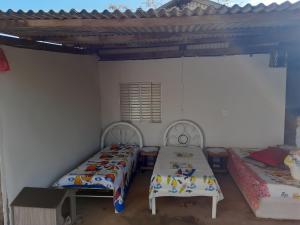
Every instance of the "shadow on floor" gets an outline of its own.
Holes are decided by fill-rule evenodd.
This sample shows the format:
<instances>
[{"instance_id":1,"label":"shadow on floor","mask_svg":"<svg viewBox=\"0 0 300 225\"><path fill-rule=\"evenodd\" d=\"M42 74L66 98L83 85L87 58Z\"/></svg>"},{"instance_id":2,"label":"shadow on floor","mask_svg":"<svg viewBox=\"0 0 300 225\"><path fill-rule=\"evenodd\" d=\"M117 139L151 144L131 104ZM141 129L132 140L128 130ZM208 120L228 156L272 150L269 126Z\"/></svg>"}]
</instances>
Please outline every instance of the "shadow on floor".
<instances>
[{"instance_id":1,"label":"shadow on floor","mask_svg":"<svg viewBox=\"0 0 300 225\"><path fill-rule=\"evenodd\" d=\"M151 173L143 173L135 176L126 200L126 209L124 213L119 214L115 214L112 203L112 199L86 198L77 199L77 210L79 219L77 224L84 225L169 225L234 225L299 225L300 221L291 221L264 219L256 218L231 178L229 175L223 175L217 176L220 185L225 199L218 204L217 219L211 220L211 198L205 197L179 198L166 197L157 199L157 215L153 216L148 208L148 190Z\"/></svg>"}]
</instances>

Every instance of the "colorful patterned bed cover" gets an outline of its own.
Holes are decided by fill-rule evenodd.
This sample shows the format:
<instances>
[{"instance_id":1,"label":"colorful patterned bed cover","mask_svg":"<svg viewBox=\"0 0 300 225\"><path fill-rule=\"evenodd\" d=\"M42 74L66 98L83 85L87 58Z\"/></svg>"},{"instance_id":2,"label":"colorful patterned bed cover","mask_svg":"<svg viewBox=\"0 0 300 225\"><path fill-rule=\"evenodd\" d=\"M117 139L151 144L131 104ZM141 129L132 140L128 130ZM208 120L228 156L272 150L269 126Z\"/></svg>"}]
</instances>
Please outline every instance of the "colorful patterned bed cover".
<instances>
[{"instance_id":1,"label":"colorful patterned bed cover","mask_svg":"<svg viewBox=\"0 0 300 225\"><path fill-rule=\"evenodd\" d=\"M139 147L135 146L119 146L117 150L112 150L108 147L97 153L78 167L67 174L57 181L54 185L56 187L72 188L83 189L96 189L113 190L113 202L116 212L122 212L124 209L124 200L125 190L129 184L131 175L135 169Z\"/></svg>"},{"instance_id":2,"label":"colorful patterned bed cover","mask_svg":"<svg viewBox=\"0 0 300 225\"><path fill-rule=\"evenodd\" d=\"M211 169L201 148L181 147L162 147L159 153L155 166L151 180L149 197L150 199L162 196L175 196L179 197L200 196L216 196L219 201L223 199L223 195L216 179Z\"/></svg>"},{"instance_id":3,"label":"colorful patterned bed cover","mask_svg":"<svg viewBox=\"0 0 300 225\"><path fill-rule=\"evenodd\" d=\"M294 202L294 200L299 200L300 205L300 181L297 181L292 178L288 169L282 169L265 166L265 165L256 163L246 158L251 151L257 151L257 149L242 149L236 148L230 150L229 162L228 166L231 174L241 189L251 207L254 211L259 208L261 199L265 198L269 198L280 199L283 201L287 201L290 199Z\"/></svg>"}]
</instances>

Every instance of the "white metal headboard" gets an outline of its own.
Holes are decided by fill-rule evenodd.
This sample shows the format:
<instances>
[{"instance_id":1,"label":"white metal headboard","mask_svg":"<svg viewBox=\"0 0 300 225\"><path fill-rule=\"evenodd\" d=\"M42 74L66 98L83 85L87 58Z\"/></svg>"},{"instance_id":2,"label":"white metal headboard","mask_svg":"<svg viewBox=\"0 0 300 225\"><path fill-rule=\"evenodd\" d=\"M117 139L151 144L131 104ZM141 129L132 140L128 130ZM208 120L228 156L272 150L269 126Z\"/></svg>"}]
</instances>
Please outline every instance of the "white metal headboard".
<instances>
[{"instance_id":1,"label":"white metal headboard","mask_svg":"<svg viewBox=\"0 0 300 225\"><path fill-rule=\"evenodd\" d=\"M166 146L179 146L186 147L191 146L200 147L203 149L205 146L205 135L203 130L199 125L192 121L188 120L179 120L174 122L168 126L164 133L163 140L163 145Z\"/></svg>"},{"instance_id":2,"label":"white metal headboard","mask_svg":"<svg viewBox=\"0 0 300 225\"><path fill-rule=\"evenodd\" d=\"M125 122L115 122L106 127L101 137L101 141L100 145L101 149L112 144L134 144L139 145L141 149L143 146L143 138L141 133L139 129L135 126L129 123Z\"/></svg>"}]
</instances>

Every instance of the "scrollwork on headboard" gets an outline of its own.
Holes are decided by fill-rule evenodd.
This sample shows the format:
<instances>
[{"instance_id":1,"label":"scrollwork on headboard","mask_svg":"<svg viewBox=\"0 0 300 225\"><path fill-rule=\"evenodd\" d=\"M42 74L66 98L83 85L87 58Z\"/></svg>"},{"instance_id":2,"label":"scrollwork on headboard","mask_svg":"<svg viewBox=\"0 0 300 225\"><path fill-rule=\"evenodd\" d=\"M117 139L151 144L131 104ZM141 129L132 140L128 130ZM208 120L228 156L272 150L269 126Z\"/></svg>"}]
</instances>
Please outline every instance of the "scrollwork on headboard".
<instances>
[{"instance_id":1,"label":"scrollwork on headboard","mask_svg":"<svg viewBox=\"0 0 300 225\"><path fill-rule=\"evenodd\" d=\"M138 128L131 124L126 122L115 122L106 127L102 134L101 138L101 142L100 145L101 149L112 144L134 144L139 145L141 149L143 146L143 139L142 134Z\"/></svg>"},{"instance_id":2,"label":"scrollwork on headboard","mask_svg":"<svg viewBox=\"0 0 300 225\"><path fill-rule=\"evenodd\" d=\"M205 144L205 137L203 129L197 124L195 122L188 120L178 120L180 121L176 121L169 125L165 131L163 139L163 145L166 146L180 146L187 147L192 146L204 148Z\"/></svg>"}]
</instances>

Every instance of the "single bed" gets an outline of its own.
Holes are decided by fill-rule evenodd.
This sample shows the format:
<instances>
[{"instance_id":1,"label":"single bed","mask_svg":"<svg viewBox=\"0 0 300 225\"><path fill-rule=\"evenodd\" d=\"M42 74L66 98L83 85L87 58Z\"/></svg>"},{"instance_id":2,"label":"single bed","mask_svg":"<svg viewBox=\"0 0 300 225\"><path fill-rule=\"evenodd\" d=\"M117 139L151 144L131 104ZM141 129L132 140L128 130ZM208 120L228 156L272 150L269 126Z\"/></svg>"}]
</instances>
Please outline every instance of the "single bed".
<instances>
[{"instance_id":1,"label":"single bed","mask_svg":"<svg viewBox=\"0 0 300 225\"><path fill-rule=\"evenodd\" d=\"M163 147L160 149L151 179L149 195L149 205L153 215L156 215L156 205L155 198L165 196L182 197L207 196L212 197L212 218L216 218L217 202L223 199L223 195L216 179L211 169L203 152L203 150L205 143L204 131L194 122L185 120L181 120L173 123L166 129L163 139Z\"/></svg>"},{"instance_id":2,"label":"single bed","mask_svg":"<svg viewBox=\"0 0 300 225\"><path fill-rule=\"evenodd\" d=\"M293 179L290 174L289 170L270 167L252 160L247 157L250 152L258 150L259 149L242 149L236 148L229 150L229 154L228 169L235 182L244 196L250 207L256 216L262 218L285 219L300 219L300 182Z\"/></svg>"},{"instance_id":3,"label":"single bed","mask_svg":"<svg viewBox=\"0 0 300 225\"><path fill-rule=\"evenodd\" d=\"M59 188L71 188L77 190L77 197L108 197L113 198L113 202L116 214L124 210L124 198L132 176L136 168L138 151L143 147L143 140L140 132L134 125L124 122L119 122L109 125L104 131L101 138L101 150L57 181L53 186Z\"/></svg>"}]
</instances>

